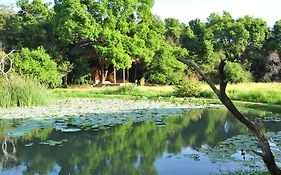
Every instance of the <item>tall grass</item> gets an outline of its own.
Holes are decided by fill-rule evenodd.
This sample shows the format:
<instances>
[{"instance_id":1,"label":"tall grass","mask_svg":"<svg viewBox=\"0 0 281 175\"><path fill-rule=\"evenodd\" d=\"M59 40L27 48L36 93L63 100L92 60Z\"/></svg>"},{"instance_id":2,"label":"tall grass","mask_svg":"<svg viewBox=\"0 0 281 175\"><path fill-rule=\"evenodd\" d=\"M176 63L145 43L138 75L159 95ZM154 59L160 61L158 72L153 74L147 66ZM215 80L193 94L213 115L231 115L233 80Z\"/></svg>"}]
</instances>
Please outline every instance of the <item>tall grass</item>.
<instances>
[{"instance_id":1,"label":"tall grass","mask_svg":"<svg viewBox=\"0 0 281 175\"><path fill-rule=\"evenodd\" d=\"M46 104L48 101L49 97L47 88L46 88L39 83L34 79L17 75L12 75L9 80L9 82L0 77L0 107L5 107L5 108L9 107L22 106L29 106Z\"/></svg>"},{"instance_id":2,"label":"tall grass","mask_svg":"<svg viewBox=\"0 0 281 175\"><path fill-rule=\"evenodd\" d=\"M227 88L227 93L232 100L245 101L250 102L263 103L272 104L276 104L280 105L281 103L281 83L241 83L239 84L230 84ZM200 97L209 98L217 98L211 89L208 85L204 85L200 94Z\"/></svg>"}]
</instances>

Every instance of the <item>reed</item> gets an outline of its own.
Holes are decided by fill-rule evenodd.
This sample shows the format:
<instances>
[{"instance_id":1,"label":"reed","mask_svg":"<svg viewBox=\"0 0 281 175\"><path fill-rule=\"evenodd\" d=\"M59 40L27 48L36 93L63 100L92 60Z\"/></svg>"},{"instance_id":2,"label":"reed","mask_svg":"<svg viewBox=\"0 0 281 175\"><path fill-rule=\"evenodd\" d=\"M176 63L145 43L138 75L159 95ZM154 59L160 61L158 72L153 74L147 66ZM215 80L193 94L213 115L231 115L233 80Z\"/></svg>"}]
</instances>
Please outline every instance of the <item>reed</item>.
<instances>
[{"instance_id":1,"label":"reed","mask_svg":"<svg viewBox=\"0 0 281 175\"><path fill-rule=\"evenodd\" d=\"M23 76L15 75L11 75L8 82L2 78L0 78L0 107L4 107L5 108L9 107L22 106L27 106L42 105L47 103L49 98L49 91L35 79L30 78Z\"/></svg>"}]
</instances>

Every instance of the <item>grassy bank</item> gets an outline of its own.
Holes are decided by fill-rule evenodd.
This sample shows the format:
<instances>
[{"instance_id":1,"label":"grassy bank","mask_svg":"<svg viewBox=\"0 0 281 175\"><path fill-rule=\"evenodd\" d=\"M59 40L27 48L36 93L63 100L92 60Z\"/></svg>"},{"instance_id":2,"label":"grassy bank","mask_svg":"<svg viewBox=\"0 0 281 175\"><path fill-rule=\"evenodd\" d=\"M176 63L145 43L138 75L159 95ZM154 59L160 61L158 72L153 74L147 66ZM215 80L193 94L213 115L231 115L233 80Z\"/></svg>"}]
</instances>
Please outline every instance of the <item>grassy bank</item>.
<instances>
[{"instance_id":1,"label":"grassy bank","mask_svg":"<svg viewBox=\"0 0 281 175\"><path fill-rule=\"evenodd\" d=\"M101 97L116 96L120 96L127 97L125 96L138 97L169 97L173 95L173 87L171 86L140 86L128 85L118 86L112 87L76 87L64 89L61 88L59 89L52 90L52 93L55 98L84 98Z\"/></svg>"},{"instance_id":2,"label":"grassy bank","mask_svg":"<svg viewBox=\"0 0 281 175\"><path fill-rule=\"evenodd\" d=\"M130 86L110 87L91 87L89 86L85 88L78 87L65 89L58 89L52 90L52 94L53 94L55 98L87 98L118 95L116 96L146 97L169 97L173 96L174 88L173 86L138 86L128 85ZM281 105L281 83L243 83L239 84L230 84L227 88L227 93L232 100L247 102L262 103L270 104ZM209 86L205 84L201 86L201 93L199 94L199 98L210 99L217 99L217 98Z\"/></svg>"}]
</instances>

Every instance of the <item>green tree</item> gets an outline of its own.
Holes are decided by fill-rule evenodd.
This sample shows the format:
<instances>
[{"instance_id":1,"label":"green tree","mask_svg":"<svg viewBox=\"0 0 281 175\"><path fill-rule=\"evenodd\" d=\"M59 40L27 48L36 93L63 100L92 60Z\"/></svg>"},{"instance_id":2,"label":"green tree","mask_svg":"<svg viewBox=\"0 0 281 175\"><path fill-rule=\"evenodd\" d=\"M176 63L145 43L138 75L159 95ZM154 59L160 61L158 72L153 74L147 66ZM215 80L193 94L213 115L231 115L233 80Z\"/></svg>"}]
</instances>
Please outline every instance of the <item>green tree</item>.
<instances>
[{"instance_id":1,"label":"green tree","mask_svg":"<svg viewBox=\"0 0 281 175\"><path fill-rule=\"evenodd\" d=\"M256 36L253 32L250 36L250 29L252 29L250 25L244 24L242 18L240 21L232 19L231 13L225 12L221 15L214 13L209 16L208 20L207 25L212 32L213 36L213 40L214 50L218 55L220 60L224 62L227 60L228 64L230 62L240 63L240 67L236 64L231 64L235 67L232 68L228 66L226 67L228 71L227 75L229 76L233 75L235 77L227 77L227 81L237 79L233 82L245 81L242 74L233 73L236 71L241 71L249 75L250 73L246 71L249 70L247 66L247 61L243 59L243 55L247 54L246 52L250 50L254 50L254 47L262 47L262 44L265 38L265 34L260 40L257 34ZM244 21L249 20L246 16ZM259 40L259 43L255 42ZM240 78L236 77L239 75ZM251 77L250 75L246 77ZM250 78L247 79L250 80Z\"/></svg>"},{"instance_id":2,"label":"green tree","mask_svg":"<svg viewBox=\"0 0 281 175\"><path fill-rule=\"evenodd\" d=\"M238 19L237 21L243 25L244 27L249 33L248 43L244 52L241 57L241 61L246 69L252 72L253 75L256 81L261 79L261 75L264 74L264 70L262 67L264 63L264 58L265 58L267 54L265 48L265 44L270 34L270 31L265 21L259 18L254 18L249 16L245 16L245 17Z\"/></svg>"},{"instance_id":3,"label":"green tree","mask_svg":"<svg viewBox=\"0 0 281 175\"><path fill-rule=\"evenodd\" d=\"M267 43L268 48L267 49L271 51L277 51L279 55L280 53L281 55L281 20L279 20L275 22L274 27L273 25L272 35L269 39L269 42Z\"/></svg>"},{"instance_id":4,"label":"green tree","mask_svg":"<svg viewBox=\"0 0 281 175\"><path fill-rule=\"evenodd\" d=\"M260 58L253 64L255 68L252 70L256 70L258 71L254 71L258 80L267 81L280 81L280 64L281 44L280 45L281 37L281 20L275 22L275 24L271 30L268 37L267 38L262 49L263 53L262 57Z\"/></svg>"},{"instance_id":5,"label":"green tree","mask_svg":"<svg viewBox=\"0 0 281 175\"><path fill-rule=\"evenodd\" d=\"M6 52L14 49L19 50L22 48L36 49L40 46L43 46L52 58L54 60L58 63L58 68L60 66L62 70L66 60L68 61L66 54L69 46L64 43L59 42L52 23L54 12L53 8L39 0L28 1L26 0L17 0L17 6L19 7L19 11L5 20L5 24L1 33L1 39L3 42ZM67 59L62 61L61 58Z\"/></svg>"},{"instance_id":6,"label":"green tree","mask_svg":"<svg viewBox=\"0 0 281 175\"><path fill-rule=\"evenodd\" d=\"M3 29L5 28L7 19L8 19L14 15L16 13L13 10L12 6L0 4L0 50L3 50L5 46L3 42L3 41L6 36L3 34L5 30Z\"/></svg>"},{"instance_id":7,"label":"green tree","mask_svg":"<svg viewBox=\"0 0 281 175\"><path fill-rule=\"evenodd\" d=\"M54 44L51 41L53 38L51 34L52 30L49 21L53 13L52 9L48 8L48 4L44 4L39 0L35 0L29 3L29 1L25 0L20 0L16 3L20 9L15 16L10 18L6 20L6 24L3 33L3 41L5 45L7 50L17 49L21 49L22 47L26 47L34 49L41 45L50 45ZM51 42L53 44L47 44Z\"/></svg>"},{"instance_id":8,"label":"green tree","mask_svg":"<svg viewBox=\"0 0 281 175\"><path fill-rule=\"evenodd\" d=\"M165 22L165 26L166 30L165 33L166 41L170 42L168 43L179 45L180 43L180 38L182 33L183 27L183 26L179 21L179 20L172 18L166 18L164 22Z\"/></svg>"},{"instance_id":9,"label":"green tree","mask_svg":"<svg viewBox=\"0 0 281 175\"><path fill-rule=\"evenodd\" d=\"M6 19L15 14L15 13L12 6L10 5L8 5L0 4L0 29L1 31L6 24Z\"/></svg>"},{"instance_id":10,"label":"green tree","mask_svg":"<svg viewBox=\"0 0 281 175\"><path fill-rule=\"evenodd\" d=\"M176 60L177 56L179 56L177 52L177 49L181 49L172 46L166 43L160 48L160 49L155 52L155 55L153 60L149 66L148 65L148 70L147 75L150 81L155 83L162 84L177 84L182 80L183 76L182 72L185 68L185 66L181 63Z\"/></svg>"},{"instance_id":11,"label":"green tree","mask_svg":"<svg viewBox=\"0 0 281 175\"><path fill-rule=\"evenodd\" d=\"M50 87L55 87L61 84L61 75L59 71L57 69L57 65L45 51L43 47L38 47L38 49L36 50L31 50L27 48L22 48L21 51L13 56L15 71L36 78L42 83L46 84Z\"/></svg>"},{"instance_id":12,"label":"green tree","mask_svg":"<svg viewBox=\"0 0 281 175\"><path fill-rule=\"evenodd\" d=\"M55 8L56 14L54 18L55 29L61 41L67 43L78 44L82 41L86 41L91 47L92 51L96 53L96 59L98 60L102 70L112 64L116 70L121 69L130 68L134 60L143 60L148 61L152 54L147 48L143 37L139 35L138 25L142 25L146 26L146 22L150 20L147 16L152 15L150 11L154 1L147 1L145 2L137 0L129 1L92 1L84 0L86 1L72 0L60 0L55 3ZM103 71L104 75L107 71Z\"/></svg>"},{"instance_id":13,"label":"green tree","mask_svg":"<svg viewBox=\"0 0 281 175\"><path fill-rule=\"evenodd\" d=\"M215 65L217 62L217 56L214 52L214 49L213 34L209 27L204 23L199 20L200 19L190 20L188 27L186 25L181 35L181 46L186 49L187 49L188 52L190 57L195 61L201 65L205 72L210 73L215 69Z\"/></svg>"},{"instance_id":14,"label":"green tree","mask_svg":"<svg viewBox=\"0 0 281 175\"><path fill-rule=\"evenodd\" d=\"M214 40L214 51L223 53L224 58L221 59L227 59L231 61L236 61L241 62L241 56L244 52L248 43L249 37L249 33L242 24L232 18L231 14L227 12L224 12L222 16L216 13L212 13L209 17L208 20L207 25L211 30L213 34Z\"/></svg>"}]
</instances>

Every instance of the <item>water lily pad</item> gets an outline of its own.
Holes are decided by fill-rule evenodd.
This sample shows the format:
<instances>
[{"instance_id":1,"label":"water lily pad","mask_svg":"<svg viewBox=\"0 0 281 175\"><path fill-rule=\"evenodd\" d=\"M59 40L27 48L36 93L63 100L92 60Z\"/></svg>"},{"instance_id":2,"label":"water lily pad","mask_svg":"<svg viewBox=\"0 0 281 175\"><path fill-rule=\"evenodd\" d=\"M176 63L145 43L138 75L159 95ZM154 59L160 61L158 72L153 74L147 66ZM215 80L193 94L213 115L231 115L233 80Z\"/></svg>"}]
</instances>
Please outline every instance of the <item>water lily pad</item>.
<instances>
[{"instance_id":1,"label":"water lily pad","mask_svg":"<svg viewBox=\"0 0 281 175\"><path fill-rule=\"evenodd\" d=\"M79 128L62 128L61 131L64 132L77 132L82 130Z\"/></svg>"},{"instance_id":2,"label":"water lily pad","mask_svg":"<svg viewBox=\"0 0 281 175\"><path fill-rule=\"evenodd\" d=\"M29 147L33 145L33 143L27 143L29 144L25 144L24 146Z\"/></svg>"},{"instance_id":3,"label":"water lily pad","mask_svg":"<svg viewBox=\"0 0 281 175\"><path fill-rule=\"evenodd\" d=\"M60 145L64 142L65 142L69 141L67 139L63 139L59 141L52 140L48 140L44 142L40 142L39 144L43 145L47 145L51 146Z\"/></svg>"},{"instance_id":4,"label":"water lily pad","mask_svg":"<svg viewBox=\"0 0 281 175\"><path fill-rule=\"evenodd\" d=\"M185 154L182 156L195 160L196 161L200 161L200 155L198 154L192 153L194 154Z\"/></svg>"},{"instance_id":5,"label":"water lily pad","mask_svg":"<svg viewBox=\"0 0 281 175\"><path fill-rule=\"evenodd\" d=\"M249 165L253 163L253 161L256 162L261 162L261 161L260 157L254 154L251 150L260 151L260 149L257 144L257 142L255 138L251 136L240 135L228 139L222 142L218 145L213 147L203 147L200 151L204 153L214 162L219 161L221 162L230 160L235 161L252 162ZM273 133L275 132L268 132L270 133L266 133L266 135L269 140L270 145L273 152L275 156L277 162L281 162L281 148L277 141L281 140L281 132ZM274 138L276 139L271 139Z\"/></svg>"}]
</instances>

